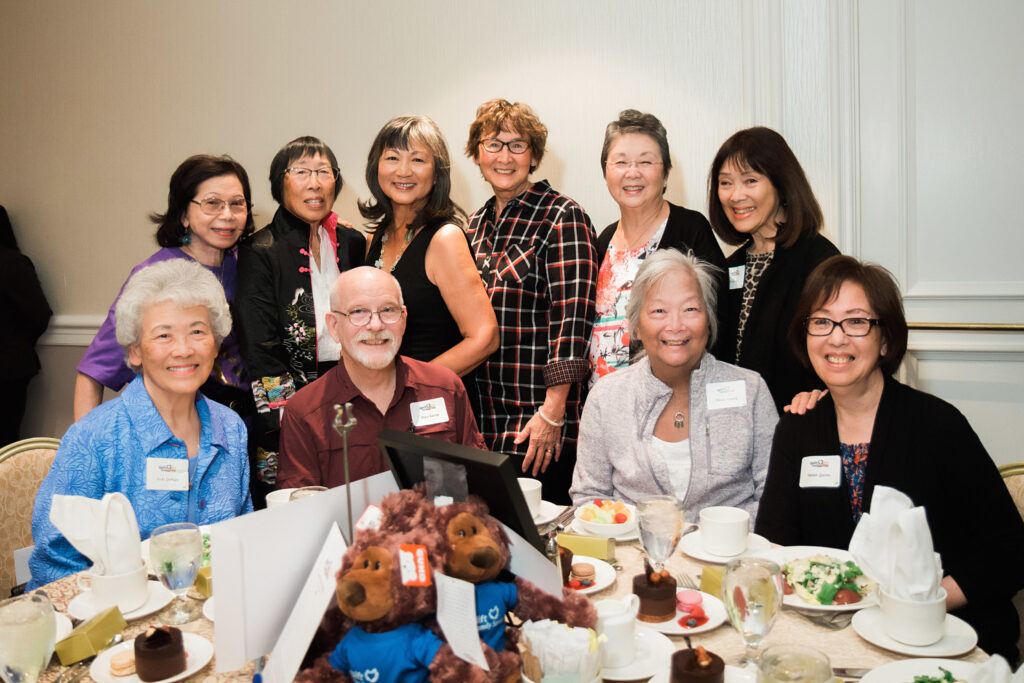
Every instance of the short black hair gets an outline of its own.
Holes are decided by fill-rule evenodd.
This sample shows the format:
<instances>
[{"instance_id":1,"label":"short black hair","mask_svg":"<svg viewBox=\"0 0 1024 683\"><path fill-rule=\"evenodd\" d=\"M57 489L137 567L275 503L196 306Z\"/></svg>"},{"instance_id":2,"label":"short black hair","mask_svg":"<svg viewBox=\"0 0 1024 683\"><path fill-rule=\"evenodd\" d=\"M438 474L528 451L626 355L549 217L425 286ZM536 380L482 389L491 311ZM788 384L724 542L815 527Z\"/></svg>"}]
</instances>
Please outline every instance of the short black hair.
<instances>
[{"instance_id":1,"label":"short black hair","mask_svg":"<svg viewBox=\"0 0 1024 683\"><path fill-rule=\"evenodd\" d=\"M290 167L292 163L304 157L311 157L319 155L327 158L334 172L335 185L332 201L336 200L343 186L343 182L335 155L328 145L314 136L301 136L287 143L275 154L270 166L269 178L271 185L272 197L279 205L283 205L283 186L286 169Z\"/></svg>"}]
</instances>

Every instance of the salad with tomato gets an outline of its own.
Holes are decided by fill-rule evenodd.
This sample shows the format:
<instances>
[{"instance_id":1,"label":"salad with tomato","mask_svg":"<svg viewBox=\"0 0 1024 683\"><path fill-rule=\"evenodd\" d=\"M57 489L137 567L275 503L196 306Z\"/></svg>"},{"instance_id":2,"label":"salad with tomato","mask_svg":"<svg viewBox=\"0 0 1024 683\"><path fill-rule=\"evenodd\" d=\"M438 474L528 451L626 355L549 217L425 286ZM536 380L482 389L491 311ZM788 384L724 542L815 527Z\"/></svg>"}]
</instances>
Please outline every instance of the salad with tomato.
<instances>
[{"instance_id":1,"label":"salad with tomato","mask_svg":"<svg viewBox=\"0 0 1024 683\"><path fill-rule=\"evenodd\" d=\"M864 575L862 570L852 561L841 562L836 558L825 555L815 555L809 557L792 560L784 564L783 569L786 585L786 593L795 593L807 603L818 605L840 605L857 603L869 593L873 585Z\"/></svg>"}]
</instances>

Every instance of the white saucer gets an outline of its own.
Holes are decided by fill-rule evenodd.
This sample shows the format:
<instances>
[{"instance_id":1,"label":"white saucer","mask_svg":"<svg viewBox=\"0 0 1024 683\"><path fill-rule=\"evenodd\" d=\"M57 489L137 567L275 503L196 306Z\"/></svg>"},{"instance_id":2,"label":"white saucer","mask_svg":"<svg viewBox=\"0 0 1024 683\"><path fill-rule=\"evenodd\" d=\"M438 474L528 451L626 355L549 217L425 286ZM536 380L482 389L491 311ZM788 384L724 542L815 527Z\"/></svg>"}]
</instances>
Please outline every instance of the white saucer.
<instances>
[{"instance_id":1,"label":"white saucer","mask_svg":"<svg viewBox=\"0 0 1024 683\"><path fill-rule=\"evenodd\" d=\"M55 635L56 633L55 642L59 642L68 636L73 629L72 623L68 617L61 613L55 611Z\"/></svg>"},{"instance_id":2,"label":"white saucer","mask_svg":"<svg viewBox=\"0 0 1024 683\"><path fill-rule=\"evenodd\" d=\"M724 674L724 679L725 683L754 683L757 679L757 674L755 669L749 669L726 664Z\"/></svg>"},{"instance_id":3,"label":"white saucer","mask_svg":"<svg viewBox=\"0 0 1024 683\"><path fill-rule=\"evenodd\" d=\"M146 602L140 607L123 614L124 619L128 621L147 616L163 608L173 599L174 594L160 583L155 581L148 581L149 596ZM71 617L78 619L86 620L98 613L93 601L92 594L84 591L69 602L67 610Z\"/></svg>"},{"instance_id":4,"label":"white saucer","mask_svg":"<svg viewBox=\"0 0 1024 683\"><path fill-rule=\"evenodd\" d=\"M666 635L689 635L702 633L713 630L725 622L727 615L725 607L721 600L709 594L702 592L703 601L702 606L709 620L702 625L691 628L685 628L679 624L679 620L687 615L677 609L674 617L670 620L664 622L654 623L639 621L637 623L654 629ZM682 591L688 589L680 589L677 593Z\"/></svg>"},{"instance_id":5,"label":"white saucer","mask_svg":"<svg viewBox=\"0 0 1024 683\"><path fill-rule=\"evenodd\" d=\"M205 666L212 658L214 651L214 646L210 641L196 634L183 632L183 642L186 655L186 669L181 673L154 683L171 683L192 676ZM136 674L125 676L114 677L110 672L110 660L117 653L134 649L134 639L113 647L99 654L90 666L89 674L98 683L142 683Z\"/></svg>"},{"instance_id":6,"label":"white saucer","mask_svg":"<svg viewBox=\"0 0 1024 683\"><path fill-rule=\"evenodd\" d=\"M620 535L611 537L618 542L626 542L639 539L639 532L638 525L634 525L633 529L630 531ZM600 538L600 536L596 536L587 532L578 525L578 520L574 519L567 529L569 531L576 534L591 537Z\"/></svg>"},{"instance_id":7,"label":"white saucer","mask_svg":"<svg viewBox=\"0 0 1024 683\"><path fill-rule=\"evenodd\" d=\"M782 568L787 562L816 555L825 555L835 558L841 562L853 561L853 556L846 550L834 548L811 546L782 546L765 551L758 555L777 563ZM878 584L874 584L860 602L842 605L824 605L808 603L795 592L783 596L783 605L797 609L816 612L853 612L877 605Z\"/></svg>"},{"instance_id":8,"label":"white saucer","mask_svg":"<svg viewBox=\"0 0 1024 683\"><path fill-rule=\"evenodd\" d=\"M645 625L637 626L635 637L636 654L633 662L627 666L615 668L603 668L600 672L600 677L605 680L632 680L653 677L656 673L671 670L671 657L676 648L670 639Z\"/></svg>"},{"instance_id":9,"label":"white saucer","mask_svg":"<svg viewBox=\"0 0 1024 683\"><path fill-rule=\"evenodd\" d=\"M956 657L967 653L977 645L977 634L969 624L955 616L947 614L944 626L944 636L937 643L927 646L915 646L901 643L888 636L882 623L882 616L880 607L869 607L856 613L852 620L852 627L862 638L875 645L901 654L924 657Z\"/></svg>"},{"instance_id":10,"label":"white saucer","mask_svg":"<svg viewBox=\"0 0 1024 683\"><path fill-rule=\"evenodd\" d=\"M697 560L715 564L724 564L735 557L758 555L771 548L771 542L762 536L751 532L748 536L746 551L734 556L724 556L713 554L703 549L701 539L701 533L699 529L683 536L680 542L680 549L687 555Z\"/></svg>"},{"instance_id":11,"label":"white saucer","mask_svg":"<svg viewBox=\"0 0 1024 683\"><path fill-rule=\"evenodd\" d=\"M564 510L566 506L556 504L542 500L536 515L533 516L533 521L536 526L540 526L548 524L555 521L559 514Z\"/></svg>"},{"instance_id":12,"label":"white saucer","mask_svg":"<svg viewBox=\"0 0 1024 683\"><path fill-rule=\"evenodd\" d=\"M941 677L940 667L950 671L957 680L970 680L979 663L949 659L907 659L888 663L872 670L862 678L862 683L903 683L907 681L913 681L916 676L926 675L936 677Z\"/></svg>"},{"instance_id":13,"label":"white saucer","mask_svg":"<svg viewBox=\"0 0 1024 683\"><path fill-rule=\"evenodd\" d=\"M212 622L215 621L214 616L214 598L210 596L204 603L202 608L202 612L205 618Z\"/></svg>"},{"instance_id":14,"label":"white saucer","mask_svg":"<svg viewBox=\"0 0 1024 683\"><path fill-rule=\"evenodd\" d=\"M575 555L572 560L573 565L584 562L593 565L595 570L595 577L593 585L587 588L578 590L575 592L586 595L598 592L612 585L616 579L616 573L613 567L605 561L595 558L585 556Z\"/></svg>"}]
</instances>

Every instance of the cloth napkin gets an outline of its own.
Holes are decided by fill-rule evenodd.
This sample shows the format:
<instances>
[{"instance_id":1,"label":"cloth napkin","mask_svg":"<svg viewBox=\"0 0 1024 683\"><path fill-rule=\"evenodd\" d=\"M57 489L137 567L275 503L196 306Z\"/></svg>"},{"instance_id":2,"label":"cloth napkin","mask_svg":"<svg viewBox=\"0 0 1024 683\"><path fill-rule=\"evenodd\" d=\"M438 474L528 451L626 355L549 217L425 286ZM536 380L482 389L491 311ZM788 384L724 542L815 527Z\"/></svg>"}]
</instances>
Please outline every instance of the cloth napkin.
<instances>
[{"instance_id":1,"label":"cloth napkin","mask_svg":"<svg viewBox=\"0 0 1024 683\"><path fill-rule=\"evenodd\" d=\"M1020 667L1016 673L1011 673L1011 667L1003 657L995 655L975 669L973 673L968 677L968 683L1024 683L1024 666Z\"/></svg>"},{"instance_id":2,"label":"cloth napkin","mask_svg":"<svg viewBox=\"0 0 1024 683\"><path fill-rule=\"evenodd\" d=\"M866 576L878 582L881 589L896 597L911 600L928 600L938 598L942 574L941 558L933 549L932 538L923 507L916 507L907 495L893 488L877 485L874 489L870 511L862 515L849 544L849 551Z\"/></svg>"},{"instance_id":3,"label":"cloth napkin","mask_svg":"<svg viewBox=\"0 0 1024 683\"><path fill-rule=\"evenodd\" d=\"M122 493L107 493L101 500L81 496L53 495L49 519L75 549L93 562L92 572L99 575L115 575L129 572L139 567L141 560L141 540L136 517L130 502Z\"/></svg>"}]
</instances>

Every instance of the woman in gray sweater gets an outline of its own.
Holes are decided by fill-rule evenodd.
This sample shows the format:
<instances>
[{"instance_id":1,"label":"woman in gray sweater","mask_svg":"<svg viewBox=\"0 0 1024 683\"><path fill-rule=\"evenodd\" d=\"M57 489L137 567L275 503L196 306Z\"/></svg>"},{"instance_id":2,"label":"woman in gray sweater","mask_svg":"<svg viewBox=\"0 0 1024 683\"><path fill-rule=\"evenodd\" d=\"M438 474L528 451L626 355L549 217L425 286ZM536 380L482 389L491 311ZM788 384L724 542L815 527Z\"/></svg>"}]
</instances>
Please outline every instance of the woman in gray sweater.
<instances>
[{"instance_id":1,"label":"woman in gray sweater","mask_svg":"<svg viewBox=\"0 0 1024 683\"><path fill-rule=\"evenodd\" d=\"M715 340L716 269L692 255L669 249L649 255L637 273L627 310L630 334L640 340L644 350L638 362L598 381L588 397L581 420L578 456L570 495L576 505L597 498L611 498L633 503L644 496L656 494L674 495L682 501L689 517L695 517L703 507L718 505L741 507L754 517L764 485L772 439L778 416L767 386L758 373L718 361L705 349Z\"/></svg>"}]
</instances>

